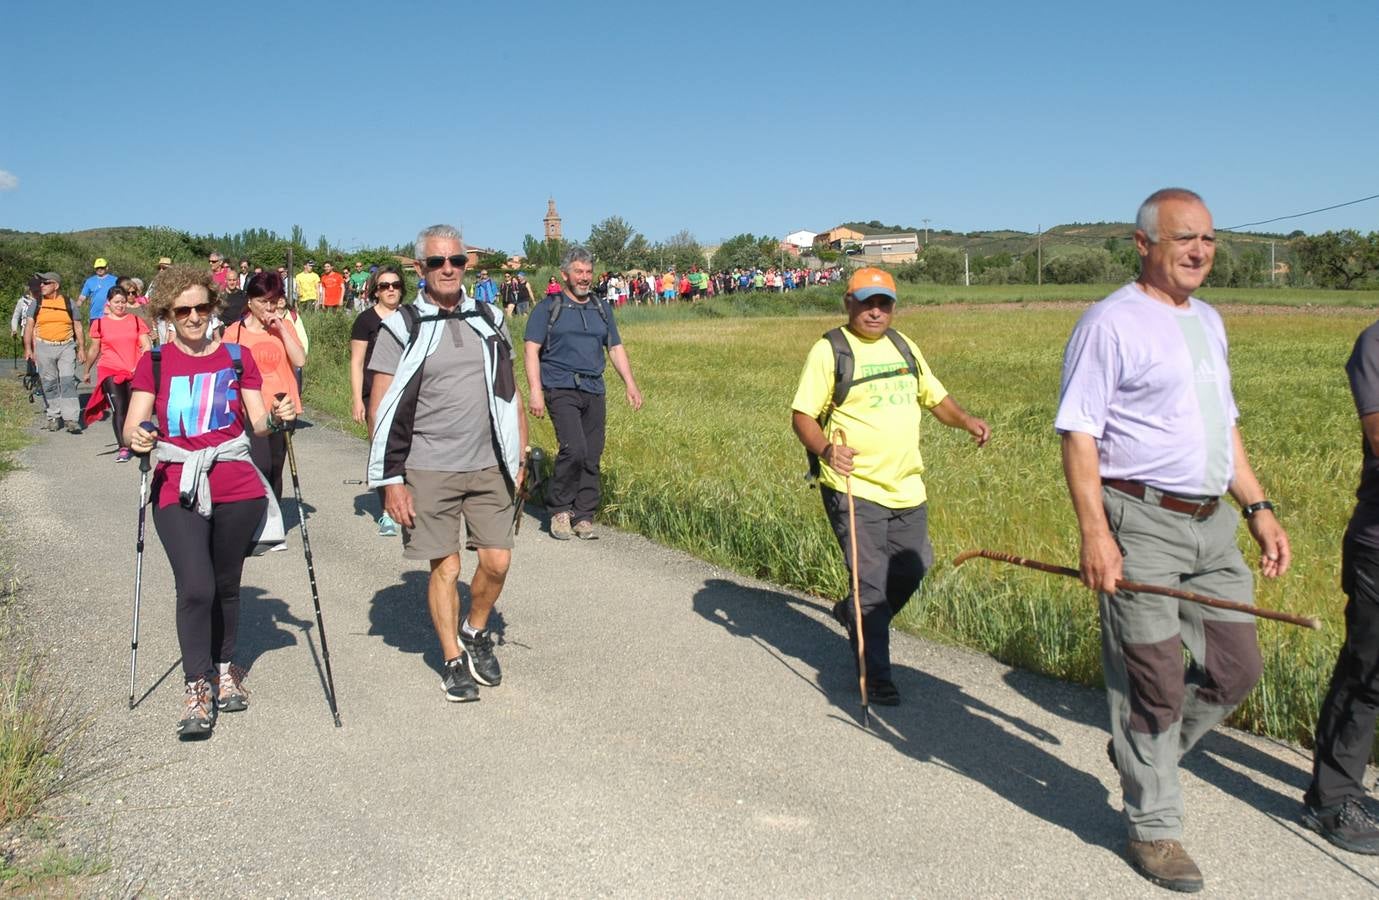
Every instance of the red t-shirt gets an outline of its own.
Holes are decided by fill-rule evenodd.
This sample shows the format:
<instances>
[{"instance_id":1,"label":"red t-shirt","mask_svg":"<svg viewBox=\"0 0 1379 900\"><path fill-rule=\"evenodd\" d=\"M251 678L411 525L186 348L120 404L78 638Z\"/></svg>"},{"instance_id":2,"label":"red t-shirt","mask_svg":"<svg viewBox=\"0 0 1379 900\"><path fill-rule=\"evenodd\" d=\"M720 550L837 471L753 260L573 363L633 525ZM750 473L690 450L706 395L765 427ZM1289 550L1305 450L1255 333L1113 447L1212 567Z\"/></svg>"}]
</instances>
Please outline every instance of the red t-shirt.
<instances>
[{"instance_id":1,"label":"red t-shirt","mask_svg":"<svg viewBox=\"0 0 1379 900\"><path fill-rule=\"evenodd\" d=\"M139 357L139 338L151 330L141 317L131 314L118 319L108 314L102 318L91 321L89 338L102 341L97 365L100 372L131 374Z\"/></svg>"},{"instance_id":2,"label":"red t-shirt","mask_svg":"<svg viewBox=\"0 0 1379 900\"><path fill-rule=\"evenodd\" d=\"M262 377L251 353L242 353L243 378L237 382L232 358L223 345L205 357L192 357L170 342L161 348L161 384L154 391L151 354L144 354L137 363L131 389L155 394L155 413L160 426L159 439L189 451L213 447L244 433L244 411L240 390L262 390ZM265 497L263 486L251 461L215 462L208 475L213 502L220 503ZM159 463L151 486L160 508L179 502L180 464Z\"/></svg>"},{"instance_id":3,"label":"red t-shirt","mask_svg":"<svg viewBox=\"0 0 1379 900\"><path fill-rule=\"evenodd\" d=\"M323 306L340 306L343 301L345 278L338 272L333 271L320 277L323 293Z\"/></svg>"}]
</instances>

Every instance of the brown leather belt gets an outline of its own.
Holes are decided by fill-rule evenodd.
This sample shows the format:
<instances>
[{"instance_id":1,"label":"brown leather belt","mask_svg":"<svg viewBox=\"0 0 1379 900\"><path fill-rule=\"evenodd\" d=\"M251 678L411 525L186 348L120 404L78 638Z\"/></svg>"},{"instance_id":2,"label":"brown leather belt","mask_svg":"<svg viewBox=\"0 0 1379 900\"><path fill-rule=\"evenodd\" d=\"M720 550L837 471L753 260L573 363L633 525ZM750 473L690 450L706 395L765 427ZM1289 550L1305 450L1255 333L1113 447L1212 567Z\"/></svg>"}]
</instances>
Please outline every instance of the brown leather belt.
<instances>
[{"instance_id":1,"label":"brown leather belt","mask_svg":"<svg viewBox=\"0 0 1379 900\"><path fill-rule=\"evenodd\" d=\"M1207 519L1216 512L1220 502L1220 497L1212 497L1205 500L1189 500L1155 489L1159 494L1157 505L1168 510L1189 515L1197 520ZM1147 494L1146 485L1140 482L1118 479L1102 478L1102 484L1133 497L1144 500Z\"/></svg>"}]
</instances>

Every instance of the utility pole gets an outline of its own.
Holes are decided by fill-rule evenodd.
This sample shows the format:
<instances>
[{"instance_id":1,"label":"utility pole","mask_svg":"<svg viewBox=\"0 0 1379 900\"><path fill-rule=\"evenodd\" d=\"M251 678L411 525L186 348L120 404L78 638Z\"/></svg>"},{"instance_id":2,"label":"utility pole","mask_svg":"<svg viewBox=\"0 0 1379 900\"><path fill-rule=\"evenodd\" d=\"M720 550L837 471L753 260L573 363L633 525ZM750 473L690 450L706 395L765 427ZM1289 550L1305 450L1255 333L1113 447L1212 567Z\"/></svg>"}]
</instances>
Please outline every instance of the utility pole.
<instances>
[{"instance_id":1,"label":"utility pole","mask_svg":"<svg viewBox=\"0 0 1379 900\"><path fill-rule=\"evenodd\" d=\"M927 247L929 240L929 222L932 220L928 218L923 218L922 221L925 227L925 233L924 242Z\"/></svg>"},{"instance_id":2,"label":"utility pole","mask_svg":"<svg viewBox=\"0 0 1379 900\"><path fill-rule=\"evenodd\" d=\"M1038 234L1037 239L1037 285L1042 285L1042 226L1040 223L1037 227Z\"/></svg>"},{"instance_id":3,"label":"utility pole","mask_svg":"<svg viewBox=\"0 0 1379 900\"><path fill-rule=\"evenodd\" d=\"M1275 281L1276 264L1275 249L1275 242L1271 240L1270 269L1270 281L1272 285Z\"/></svg>"},{"instance_id":4,"label":"utility pole","mask_svg":"<svg viewBox=\"0 0 1379 900\"><path fill-rule=\"evenodd\" d=\"M965 286L970 286L969 255L967 251L964 251L964 280Z\"/></svg>"}]
</instances>

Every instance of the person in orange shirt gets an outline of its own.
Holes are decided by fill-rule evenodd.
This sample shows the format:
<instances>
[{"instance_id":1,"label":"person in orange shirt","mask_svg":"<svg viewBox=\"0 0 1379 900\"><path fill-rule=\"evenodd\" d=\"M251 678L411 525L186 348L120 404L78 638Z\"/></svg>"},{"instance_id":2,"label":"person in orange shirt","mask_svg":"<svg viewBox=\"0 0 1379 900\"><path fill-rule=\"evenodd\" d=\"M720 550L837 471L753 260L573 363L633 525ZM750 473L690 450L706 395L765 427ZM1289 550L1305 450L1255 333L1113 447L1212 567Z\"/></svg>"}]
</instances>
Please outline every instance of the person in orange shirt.
<instances>
[{"instance_id":1,"label":"person in orange shirt","mask_svg":"<svg viewBox=\"0 0 1379 900\"><path fill-rule=\"evenodd\" d=\"M335 270L332 263L328 261L324 263L324 271L321 277L322 305L325 309L339 310L343 309L345 282L344 276Z\"/></svg>"},{"instance_id":2,"label":"person in orange shirt","mask_svg":"<svg viewBox=\"0 0 1379 900\"><path fill-rule=\"evenodd\" d=\"M263 380L262 396L272 398L281 393L287 394L298 414L303 412L294 367L305 366L306 353L292 324L279 313L278 303L284 292L284 282L276 272L262 272L251 276L246 291L246 310L240 320L226 327L223 340L245 346L253 356ZM280 501L282 493L283 465L286 459L286 433L272 432L264 436L253 435L250 439L253 460L267 478L276 496Z\"/></svg>"},{"instance_id":3,"label":"person in orange shirt","mask_svg":"<svg viewBox=\"0 0 1379 900\"><path fill-rule=\"evenodd\" d=\"M52 271L38 274L41 294L37 303L30 307L24 331L25 359L33 362L40 373L45 404L46 430L57 431L65 425L68 432L74 434L82 433L79 415L76 372L77 363L86 364L85 341L82 322L71 302L60 293L60 276Z\"/></svg>"}]
</instances>

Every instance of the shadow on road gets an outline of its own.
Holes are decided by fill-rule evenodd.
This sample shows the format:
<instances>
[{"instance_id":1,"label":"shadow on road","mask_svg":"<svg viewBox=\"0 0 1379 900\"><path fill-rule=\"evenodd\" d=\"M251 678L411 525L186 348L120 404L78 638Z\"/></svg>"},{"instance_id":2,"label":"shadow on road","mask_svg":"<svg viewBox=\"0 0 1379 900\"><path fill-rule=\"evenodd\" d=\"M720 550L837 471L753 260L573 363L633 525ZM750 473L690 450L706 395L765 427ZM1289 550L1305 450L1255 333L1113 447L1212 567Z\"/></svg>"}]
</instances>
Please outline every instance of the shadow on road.
<instances>
[{"instance_id":1,"label":"shadow on road","mask_svg":"<svg viewBox=\"0 0 1379 900\"><path fill-rule=\"evenodd\" d=\"M369 635L381 637L385 644L408 653L420 654L427 665L439 674L445 664L431 619L426 595L429 577L427 572L410 570L402 573L402 582L380 589L372 598L369 610ZM499 608L490 613L488 628L497 643L504 644L505 623ZM470 601L469 586L463 579L458 585L461 606L460 613L461 621L467 613ZM466 555L464 572L469 575L473 570L473 558Z\"/></svg>"},{"instance_id":2,"label":"shadow on road","mask_svg":"<svg viewBox=\"0 0 1379 900\"><path fill-rule=\"evenodd\" d=\"M1182 760L1180 767L1225 793L1242 801L1264 814L1292 821L1297 817L1302 795L1310 779L1310 757L1298 753L1296 765L1275 757L1237 739L1228 733L1217 730L1210 733ZM1104 693L1096 690L1070 692L1067 685L1042 675L1016 670L1006 673L1005 681L1015 691L1047 711L1069 721L1106 730L1108 726L1108 714ZM1291 796L1280 792L1236 769L1249 770L1270 780L1294 788ZM1106 737L1097 737L1098 742L1104 743Z\"/></svg>"},{"instance_id":3,"label":"shadow on road","mask_svg":"<svg viewBox=\"0 0 1379 900\"><path fill-rule=\"evenodd\" d=\"M872 709L872 733L912 759L937 765L966 776L1029 813L1066 830L1087 843L1119 853L1124 834L1118 812L1109 805L1107 790L1099 780L1068 765L1040 745L1057 746L1058 738L1035 725L967 694L960 686L898 662L893 665L894 680L904 699L901 707ZM798 677L829 698L854 721L858 710L856 670L844 635L804 611L824 612L823 606L775 591L749 588L724 579L710 579L696 594L692 604L698 615L754 642Z\"/></svg>"},{"instance_id":4,"label":"shadow on road","mask_svg":"<svg viewBox=\"0 0 1379 900\"><path fill-rule=\"evenodd\" d=\"M297 631L307 636L315 621L295 617L285 601L268 595L263 589L255 587L242 587L241 594L239 629L235 661L247 671L251 671L256 660L268 652L297 645Z\"/></svg>"}]
</instances>

